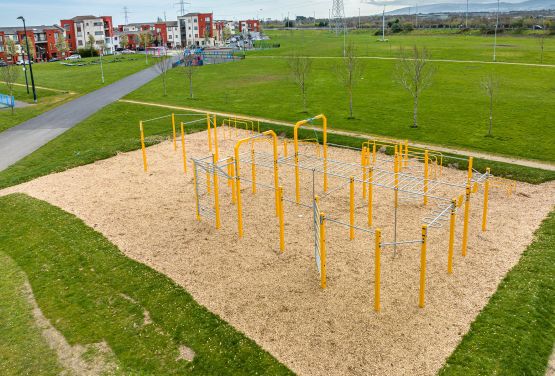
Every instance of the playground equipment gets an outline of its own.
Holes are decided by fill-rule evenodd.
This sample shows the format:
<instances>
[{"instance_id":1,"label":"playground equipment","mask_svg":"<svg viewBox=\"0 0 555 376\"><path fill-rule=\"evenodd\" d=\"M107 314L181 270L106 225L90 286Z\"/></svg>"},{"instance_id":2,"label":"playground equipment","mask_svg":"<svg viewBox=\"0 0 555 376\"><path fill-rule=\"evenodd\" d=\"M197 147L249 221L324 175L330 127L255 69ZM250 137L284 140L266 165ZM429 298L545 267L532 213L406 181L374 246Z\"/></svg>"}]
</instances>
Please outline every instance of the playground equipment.
<instances>
[{"instance_id":1,"label":"playground equipment","mask_svg":"<svg viewBox=\"0 0 555 376\"><path fill-rule=\"evenodd\" d=\"M4 107L11 108L15 107L15 101L14 96L4 95L5 94L0 94L0 108Z\"/></svg>"},{"instance_id":2,"label":"playground equipment","mask_svg":"<svg viewBox=\"0 0 555 376\"><path fill-rule=\"evenodd\" d=\"M323 114L297 122L294 127L294 155L288 155L286 139L280 155L278 136L271 130L259 133L253 122L225 117L218 127L215 116L207 114L205 119L195 119L190 122L206 120L209 155L201 158L193 158L196 217L200 222L203 218L212 219L217 229L222 225L220 209L222 190L219 181L226 181L222 188L230 193L230 203L237 206L237 232L240 239L244 236L243 209L248 200L244 201L242 183L251 184L253 196L260 188L272 194L279 233L279 251L284 252L286 244L284 230L284 203L288 202L300 210L311 209L313 214L314 255L322 289L327 287L326 274L327 225L332 224L346 229L346 237L351 240L361 235L369 240L374 236L374 310L381 311L382 253L392 250L394 256L399 247L420 246L418 307L424 308L425 304L427 253L430 233L446 228L449 235L446 257L448 274L452 274L454 268L456 216L461 207L463 218L463 224L460 255L466 256L468 249L470 211L473 197L481 187L483 192L482 231L487 230L489 188L495 183L504 186L502 181L492 176L488 168L483 174L473 168L473 158L449 157L468 164L466 178L461 181L442 180L444 157L441 152L409 146L407 141L400 142L383 139L366 140L360 149L360 160L347 161L328 158L327 138L328 120ZM402 205L411 205L424 211L417 239L403 239L398 227L398 211ZM380 226L374 214L374 200L377 190L391 193L391 213L387 220L392 229L391 239L386 240ZM218 132L221 136L238 127L247 135L236 142L232 155L220 159L218 153ZM298 129L317 123L322 125L322 140L300 140ZM356 187L361 187L362 197L366 210L364 225L356 221ZM288 192L288 184L280 185L279 175L282 169L291 169L294 173L294 192ZM335 209L325 213L322 209L327 204L336 202L346 194L348 198L348 209L342 212ZM258 169L269 171L272 182L268 183L257 180ZM300 153L300 145L315 145L317 141L319 148L313 153ZM311 176L312 191L309 200L306 200L307 176ZM257 145L268 141L271 146L271 153L260 150ZM183 158L186 159L183 127L186 123L181 126ZM250 173L244 169L245 165L251 165ZM177 115L172 115L172 127ZM143 121L140 125L143 138ZM301 196L301 185L305 188Z\"/></svg>"}]
</instances>

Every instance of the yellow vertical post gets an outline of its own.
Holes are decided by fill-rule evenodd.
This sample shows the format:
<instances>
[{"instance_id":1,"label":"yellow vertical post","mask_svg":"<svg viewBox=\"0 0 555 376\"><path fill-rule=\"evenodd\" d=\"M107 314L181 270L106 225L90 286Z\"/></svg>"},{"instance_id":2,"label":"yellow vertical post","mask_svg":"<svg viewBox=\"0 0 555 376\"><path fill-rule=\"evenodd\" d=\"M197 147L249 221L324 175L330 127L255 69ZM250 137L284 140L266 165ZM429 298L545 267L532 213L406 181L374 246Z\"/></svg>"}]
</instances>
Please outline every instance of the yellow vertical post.
<instances>
[{"instance_id":1,"label":"yellow vertical post","mask_svg":"<svg viewBox=\"0 0 555 376\"><path fill-rule=\"evenodd\" d=\"M398 151L398 147L399 146L395 145L394 164L394 207L397 208L398 206L398 180L399 164Z\"/></svg>"},{"instance_id":2,"label":"yellow vertical post","mask_svg":"<svg viewBox=\"0 0 555 376\"><path fill-rule=\"evenodd\" d=\"M256 195L256 171L254 143L254 138L251 142L251 164L252 184L252 193Z\"/></svg>"},{"instance_id":3,"label":"yellow vertical post","mask_svg":"<svg viewBox=\"0 0 555 376\"><path fill-rule=\"evenodd\" d=\"M231 168L231 158L228 158L227 163L227 168L228 182L228 186L231 187L232 180L231 175L232 177Z\"/></svg>"},{"instance_id":4,"label":"yellow vertical post","mask_svg":"<svg viewBox=\"0 0 555 376\"><path fill-rule=\"evenodd\" d=\"M376 143L374 140L373 144L372 155L372 162L375 166L376 160Z\"/></svg>"},{"instance_id":5,"label":"yellow vertical post","mask_svg":"<svg viewBox=\"0 0 555 376\"><path fill-rule=\"evenodd\" d=\"M173 146L175 152L177 150L176 135L176 134L175 115L176 114L172 113L171 118L172 122L173 138Z\"/></svg>"},{"instance_id":6,"label":"yellow vertical post","mask_svg":"<svg viewBox=\"0 0 555 376\"><path fill-rule=\"evenodd\" d=\"M448 274L452 274L453 268L454 241L455 233L456 211L457 204L456 199L452 199L451 205L450 222L449 238L448 257L448 266L447 268Z\"/></svg>"},{"instance_id":7,"label":"yellow vertical post","mask_svg":"<svg viewBox=\"0 0 555 376\"><path fill-rule=\"evenodd\" d=\"M427 239L427 225L422 225L422 233L421 256L420 280L419 303L419 307L424 309L425 303L425 292L426 270L426 261Z\"/></svg>"},{"instance_id":8,"label":"yellow vertical post","mask_svg":"<svg viewBox=\"0 0 555 376\"><path fill-rule=\"evenodd\" d=\"M320 251L321 273L321 288L326 288L326 242L325 219L325 214L321 212L320 217Z\"/></svg>"},{"instance_id":9,"label":"yellow vertical post","mask_svg":"<svg viewBox=\"0 0 555 376\"><path fill-rule=\"evenodd\" d=\"M473 157L469 157L468 162L468 177L467 175L468 184L470 184L473 176Z\"/></svg>"},{"instance_id":10,"label":"yellow vertical post","mask_svg":"<svg viewBox=\"0 0 555 376\"><path fill-rule=\"evenodd\" d=\"M372 226L373 218L373 167L369 167L368 172L368 178L369 182L368 187L368 226Z\"/></svg>"},{"instance_id":11,"label":"yellow vertical post","mask_svg":"<svg viewBox=\"0 0 555 376\"><path fill-rule=\"evenodd\" d=\"M213 172L214 190L214 199L215 217L215 221L216 229L219 229L221 226L220 217L219 196L218 176L216 166L217 160L215 154L213 154L212 157L213 162L214 166Z\"/></svg>"},{"instance_id":12,"label":"yellow vertical post","mask_svg":"<svg viewBox=\"0 0 555 376\"><path fill-rule=\"evenodd\" d=\"M240 172L239 159L236 151L235 166L235 170L236 178L235 182L236 189L235 187L236 197L237 206L238 220L238 235L241 239L243 235L243 225L242 210L241 193L240 176Z\"/></svg>"},{"instance_id":13,"label":"yellow vertical post","mask_svg":"<svg viewBox=\"0 0 555 376\"><path fill-rule=\"evenodd\" d=\"M355 207L354 202L354 177L351 176L350 179L350 221L349 234L350 240L354 240L354 211Z\"/></svg>"},{"instance_id":14,"label":"yellow vertical post","mask_svg":"<svg viewBox=\"0 0 555 376\"><path fill-rule=\"evenodd\" d=\"M197 171L196 166L193 161L194 184L195 193L196 211L196 217L197 221L200 221L201 220L200 216L199 199L198 194L198 190Z\"/></svg>"},{"instance_id":15,"label":"yellow vertical post","mask_svg":"<svg viewBox=\"0 0 555 376\"><path fill-rule=\"evenodd\" d=\"M232 200L232 204L235 204L236 202L237 195L236 194L236 185L235 181L236 179L235 166L235 162L233 157L230 158L231 166L231 176Z\"/></svg>"},{"instance_id":16,"label":"yellow vertical post","mask_svg":"<svg viewBox=\"0 0 555 376\"><path fill-rule=\"evenodd\" d=\"M287 143L287 139L284 138L283 143L284 158L285 157L289 156L288 155Z\"/></svg>"},{"instance_id":17,"label":"yellow vertical post","mask_svg":"<svg viewBox=\"0 0 555 376\"><path fill-rule=\"evenodd\" d=\"M466 190L465 206L464 211L463 237L462 242L462 256L466 256L467 250L468 230L469 214L470 204L470 200L471 188L469 183L467 183Z\"/></svg>"},{"instance_id":18,"label":"yellow vertical post","mask_svg":"<svg viewBox=\"0 0 555 376\"><path fill-rule=\"evenodd\" d=\"M489 188L489 182L490 168L486 168L486 178L484 186L484 199L483 206L482 227L482 231L485 232L487 227L487 216L488 210Z\"/></svg>"},{"instance_id":19,"label":"yellow vertical post","mask_svg":"<svg viewBox=\"0 0 555 376\"><path fill-rule=\"evenodd\" d=\"M428 195L427 197L428 188L429 168L429 152L427 148L424 153L424 180L423 185L424 183L423 190L424 193L423 200L424 205L427 205L428 201Z\"/></svg>"},{"instance_id":20,"label":"yellow vertical post","mask_svg":"<svg viewBox=\"0 0 555 376\"><path fill-rule=\"evenodd\" d=\"M144 122L140 121L140 139L142 152L143 164L144 171L147 172L148 168L145 143L144 132L144 128L143 123Z\"/></svg>"},{"instance_id":21,"label":"yellow vertical post","mask_svg":"<svg viewBox=\"0 0 555 376\"><path fill-rule=\"evenodd\" d=\"M216 161L219 161L219 147L218 143L217 126L217 119L215 113L213 116L214 138L215 152Z\"/></svg>"},{"instance_id":22,"label":"yellow vertical post","mask_svg":"<svg viewBox=\"0 0 555 376\"><path fill-rule=\"evenodd\" d=\"M364 200L366 197L366 188L367 182L366 184L367 176L367 167L366 169L368 158L368 149L365 147L363 147L361 153L361 165L363 177L362 188L362 195Z\"/></svg>"},{"instance_id":23,"label":"yellow vertical post","mask_svg":"<svg viewBox=\"0 0 555 376\"><path fill-rule=\"evenodd\" d=\"M374 310L379 313L380 310L380 295L381 273L381 229L376 229L375 234L375 289Z\"/></svg>"},{"instance_id":24,"label":"yellow vertical post","mask_svg":"<svg viewBox=\"0 0 555 376\"><path fill-rule=\"evenodd\" d=\"M283 252L284 250L284 219L283 198L283 189L281 186L278 189L279 203L279 216L280 238L280 251Z\"/></svg>"},{"instance_id":25,"label":"yellow vertical post","mask_svg":"<svg viewBox=\"0 0 555 376\"><path fill-rule=\"evenodd\" d=\"M184 172L186 175L187 171L186 152L185 142L184 123L182 122L180 123L181 133L181 144L182 148L183 164Z\"/></svg>"},{"instance_id":26,"label":"yellow vertical post","mask_svg":"<svg viewBox=\"0 0 555 376\"><path fill-rule=\"evenodd\" d=\"M212 152L212 144L211 129L211 125L210 116L207 112L206 114L207 130L208 143L209 147L209 151Z\"/></svg>"},{"instance_id":27,"label":"yellow vertical post","mask_svg":"<svg viewBox=\"0 0 555 376\"><path fill-rule=\"evenodd\" d=\"M409 150L408 140L405 140L405 145L404 162L404 166L407 167L408 167L408 153L409 155L408 148Z\"/></svg>"}]
</instances>

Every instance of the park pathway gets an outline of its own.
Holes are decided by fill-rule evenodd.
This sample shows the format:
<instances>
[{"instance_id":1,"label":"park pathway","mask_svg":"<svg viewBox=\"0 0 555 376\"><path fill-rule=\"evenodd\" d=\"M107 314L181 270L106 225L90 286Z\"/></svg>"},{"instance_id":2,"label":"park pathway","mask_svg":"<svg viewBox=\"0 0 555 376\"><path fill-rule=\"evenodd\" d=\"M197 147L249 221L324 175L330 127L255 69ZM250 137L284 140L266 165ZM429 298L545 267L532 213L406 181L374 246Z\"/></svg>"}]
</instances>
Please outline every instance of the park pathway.
<instances>
[{"instance_id":1,"label":"park pathway","mask_svg":"<svg viewBox=\"0 0 555 376\"><path fill-rule=\"evenodd\" d=\"M555 171L555 164L547 162L517 158L464 149L460 149L429 144L424 144L411 141L412 146L422 148L431 148L437 151L459 155L470 156L477 158L529 167L542 169L551 171ZM156 103L132 100L121 99L120 102L130 103L165 108L173 110L180 110L201 113L209 112L218 115L216 116L232 117L236 116L245 119L284 126L293 127L294 124L284 121L246 115L208 110L182 106L167 105ZM340 135L363 138L370 136L380 136L370 134L328 129L329 133ZM318 129L316 126L314 129Z\"/></svg>"},{"instance_id":2,"label":"park pathway","mask_svg":"<svg viewBox=\"0 0 555 376\"><path fill-rule=\"evenodd\" d=\"M88 94L82 96L35 117L17 126L8 129L0 133L0 172L31 153L106 106L114 102L147 83L159 75L155 67L150 67Z\"/></svg>"}]
</instances>

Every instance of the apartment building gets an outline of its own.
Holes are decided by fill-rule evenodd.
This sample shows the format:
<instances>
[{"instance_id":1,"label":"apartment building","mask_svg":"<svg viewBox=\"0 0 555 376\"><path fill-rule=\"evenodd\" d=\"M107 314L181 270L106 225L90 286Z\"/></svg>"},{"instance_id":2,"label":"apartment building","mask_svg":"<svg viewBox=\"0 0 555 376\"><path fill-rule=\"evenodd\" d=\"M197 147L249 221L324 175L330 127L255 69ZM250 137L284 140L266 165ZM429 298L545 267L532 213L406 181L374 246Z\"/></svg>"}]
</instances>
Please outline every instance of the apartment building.
<instances>
[{"instance_id":1,"label":"apartment building","mask_svg":"<svg viewBox=\"0 0 555 376\"><path fill-rule=\"evenodd\" d=\"M214 46L216 41L214 37L214 28L213 13L189 13L178 17L178 24L179 22L181 40L184 47L199 47Z\"/></svg>"},{"instance_id":2,"label":"apartment building","mask_svg":"<svg viewBox=\"0 0 555 376\"><path fill-rule=\"evenodd\" d=\"M25 34L23 27L0 27L0 59L7 60L8 58L6 51L7 40L10 39L14 41L16 49L16 55L11 57L14 62L22 59L24 54L27 55L27 50L23 51L24 45L24 39L26 35L34 51L35 61L44 61L56 57L61 57L57 47L58 38L63 38L63 29L56 25L42 25L40 26L27 26L27 34Z\"/></svg>"},{"instance_id":3,"label":"apartment building","mask_svg":"<svg viewBox=\"0 0 555 376\"><path fill-rule=\"evenodd\" d=\"M113 25L111 16L101 16L97 17L92 15L80 16L69 19L60 21L60 25L65 31L67 41L69 46L72 51L87 47L89 42L89 36L93 35L95 42L95 48L109 54L114 52L113 37Z\"/></svg>"},{"instance_id":4,"label":"apartment building","mask_svg":"<svg viewBox=\"0 0 555 376\"><path fill-rule=\"evenodd\" d=\"M149 32L152 36L151 46L164 46L170 48L176 48L181 47L181 37L177 21L166 21L168 22L146 23L134 23L126 25L118 25L118 29L116 34L114 44L115 42L116 47L124 47L119 45L119 39L122 34L127 34L129 41L134 40L130 44L129 48L135 48L138 44L138 35L142 32Z\"/></svg>"},{"instance_id":5,"label":"apartment building","mask_svg":"<svg viewBox=\"0 0 555 376\"><path fill-rule=\"evenodd\" d=\"M239 32L242 33L256 32L260 32L260 21L258 20L241 20L243 21L239 21Z\"/></svg>"}]
</instances>

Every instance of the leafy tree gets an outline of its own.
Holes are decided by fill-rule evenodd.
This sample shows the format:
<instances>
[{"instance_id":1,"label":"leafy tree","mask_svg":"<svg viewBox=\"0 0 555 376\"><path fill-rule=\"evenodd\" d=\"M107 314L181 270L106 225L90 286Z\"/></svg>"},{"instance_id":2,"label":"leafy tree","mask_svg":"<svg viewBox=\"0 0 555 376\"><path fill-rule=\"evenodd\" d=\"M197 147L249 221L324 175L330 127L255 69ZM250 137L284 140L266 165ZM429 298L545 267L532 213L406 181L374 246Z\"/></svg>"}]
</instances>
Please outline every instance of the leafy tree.
<instances>
[{"instance_id":1,"label":"leafy tree","mask_svg":"<svg viewBox=\"0 0 555 376\"><path fill-rule=\"evenodd\" d=\"M194 99L193 85L193 78L196 71L195 61L196 57L194 54L190 54L186 56L185 56L183 64L182 71L184 74L188 82L189 90L189 97L190 99Z\"/></svg>"},{"instance_id":2,"label":"leafy tree","mask_svg":"<svg viewBox=\"0 0 555 376\"><path fill-rule=\"evenodd\" d=\"M18 76L20 72L20 67L14 64L7 64L9 65L0 68L0 77L7 87L8 93L11 96L13 96L14 85L17 80ZM12 106L11 110L12 116L14 113L14 109Z\"/></svg>"},{"instance_id":3,"label":"leafy tree","mask_svg":"<svg viewBox=\"0 0 555 376\"><path fill-rule=\"evenodd\" d=\"M395 76L398 82L410 93L413 98L413 121L412 128L418 128L418 108L420 96L425 89L431 85L433 75L435 71L429 64L429 54L425 47L421 49L414 45L411 57L401 48L400 56L395 69Z\"/></svg>"},{"instance_id":4,"label":"leafy tree","mask_svg":"<svg viewBox=\"0 0 555 376\"><path fill-rule=\"evenodd\" d=\"M61 35L59 35L56 41L56 42L55 46L57 50L61 55L61 57L65 57L65 56L69 50L69 47L67 42L63 36Z\"/></svg>"},{"instance_id":5,"label":"leafy tree","mask_svg":"<svg viewBox=\"0 0 555 376\"><path fill-rule=\"evenodd\" d=\"M30 54L30 59L33 60L36 58L36 51L35 46L33 41L27 38L27 36L25 36L22 41L21 46L21 48L24 48L25 54L28 54L28 51ZM28 50L27 47L27 43L28 45Z\"/></svg>"},{"instance_id":6,"label":"leafy tree","mask_svg":"<svg viewBox=\"0 0 555 376\"><path fill-rule=\"evenodd\" d=\"M288 60L289 69L294 81L298 87L301 93L303 104L303 111L307 113L307 85L308 77L311 71L312 60L306 56L294 53Z\"/></svg>"},{"instance_id":7,"label":"leafy tree","mask_svg":"<svg viewBox=\"0 0 555 376\"><path fill-rule=\"evenodd\" d=\"M91 57L92 56L94 56L95 44L95 39L93 35L91 34L88 35L88 40L87 45L89 49Z\"/></svg>"},{"instance_id":8,"label":"leafy tree","mask_svg":"<svg viewBox=\"0 0 555 376\"><path fill-rule=\"evenodd\" d=\"M231 29L230 30L229 26L226 26L223 31L223 36L224 40L228 40L232 36Z\"/></svg>"},{"instance_id":9,"label":"leafy tree","mask_svg":"<svg viewBox=\"0 0 555 376\"><path fill-rule=\"evenodd\" d=\"M120 42L119 43L120 47L126 49L129 43L129 37L125 34L121 34L119 38Z\"/></svg>"},{"instance_id":10,"label":"leafy tree","mask_svg":"<svg viewBox=\"0 0 555 376\"><path fill-rule=\"evenodd\" d=\"M6 38L6 42L5 49L6 55L9 59L13 61L13 59L17 56L17 52L16 45L14 40L10 38Z\"/></svg>"}]
</instances>

